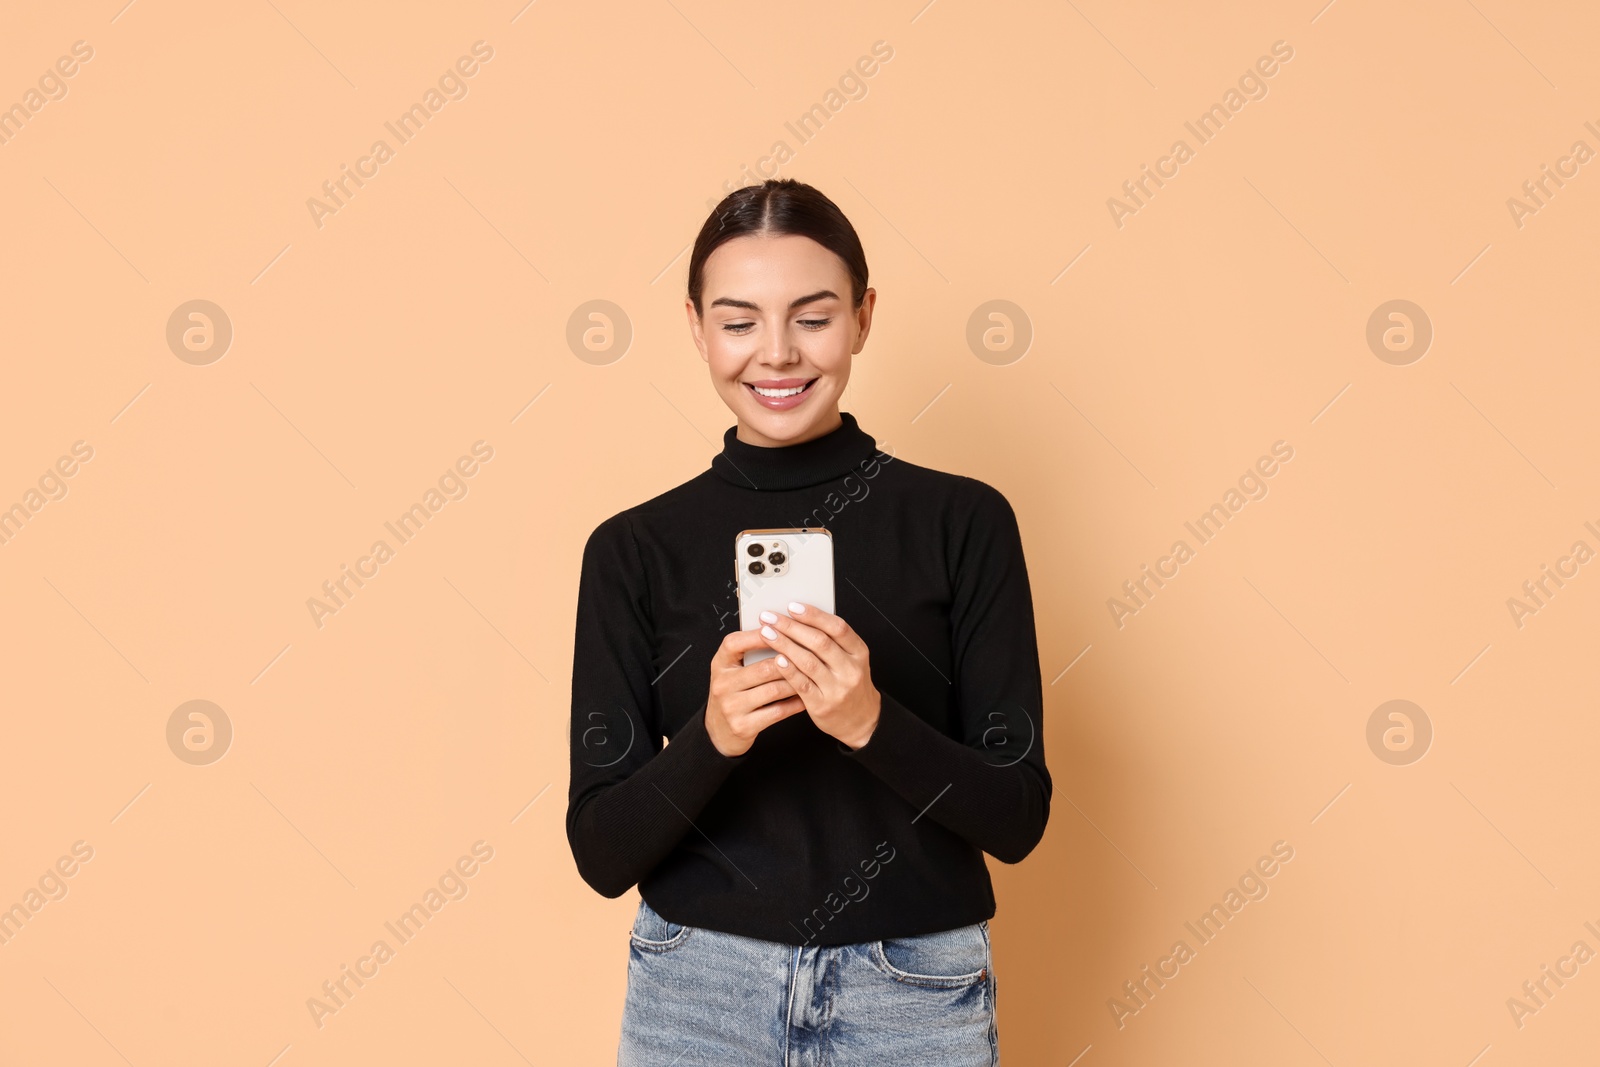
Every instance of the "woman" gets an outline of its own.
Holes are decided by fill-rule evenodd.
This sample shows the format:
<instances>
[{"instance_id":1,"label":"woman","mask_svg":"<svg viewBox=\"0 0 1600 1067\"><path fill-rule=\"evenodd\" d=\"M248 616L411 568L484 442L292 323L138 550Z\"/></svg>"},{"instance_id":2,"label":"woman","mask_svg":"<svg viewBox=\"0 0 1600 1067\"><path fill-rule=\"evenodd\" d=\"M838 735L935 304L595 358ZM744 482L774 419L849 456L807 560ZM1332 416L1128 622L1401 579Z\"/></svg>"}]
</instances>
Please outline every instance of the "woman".
<instances>
[{"instance_id":1,"label":"woman","mask_svg":"<svg viewBox=\"0 0 1600 1067\"><path fill-rule=\"evenodd\" d=\"M704 223L690 258L686 307L691 333L719 394L737 419L707 472L600 523L584 547L577 611L567 832L580 875L602 895L616 898L637 884L642 897L632 929L619 1065L883 1064L960 1066L997 1064L996 990L987 923L997 910L983 853L1016 864L1041 840L1052 794L1041 734L1042 689L1030 590L1017 523L1006 498L983 482L914 465L881 451L838 402L869 332L875 300L858 234L832 201L796 180L772 180L731 193ZM740 631L731 549L740 530L824 525L834 539L837 615L803 603ZM761 647L778 654L744 667L742 654Z\"/></svg>"}]
</instances>

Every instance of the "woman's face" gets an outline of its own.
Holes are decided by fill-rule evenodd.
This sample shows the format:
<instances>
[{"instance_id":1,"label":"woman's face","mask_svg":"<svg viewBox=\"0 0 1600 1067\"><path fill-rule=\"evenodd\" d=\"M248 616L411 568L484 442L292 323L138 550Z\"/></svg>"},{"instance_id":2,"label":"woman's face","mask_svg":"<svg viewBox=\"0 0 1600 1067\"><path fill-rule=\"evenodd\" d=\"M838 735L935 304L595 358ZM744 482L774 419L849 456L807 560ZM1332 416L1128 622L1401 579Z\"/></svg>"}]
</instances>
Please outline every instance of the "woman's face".
<instances>
[{"instance_id":1,"label":"woman's face","mask_svg":"<svg viewBox=\"0 0 1600 1067\"><path fill-rule=\"evenodd\" d=\"M738 421L737 440L767 448L804 442L838 428L840 398L849 377L852 356L863 348L870 326L876 291L867 288L860 311L851 310L851 280L841 258L812 239L796 235L746 235L724 242L705 261L703 276L703 319L696 316L692 301L685 300L690 329L719 393Z\"/></svg>"}]
</instances>

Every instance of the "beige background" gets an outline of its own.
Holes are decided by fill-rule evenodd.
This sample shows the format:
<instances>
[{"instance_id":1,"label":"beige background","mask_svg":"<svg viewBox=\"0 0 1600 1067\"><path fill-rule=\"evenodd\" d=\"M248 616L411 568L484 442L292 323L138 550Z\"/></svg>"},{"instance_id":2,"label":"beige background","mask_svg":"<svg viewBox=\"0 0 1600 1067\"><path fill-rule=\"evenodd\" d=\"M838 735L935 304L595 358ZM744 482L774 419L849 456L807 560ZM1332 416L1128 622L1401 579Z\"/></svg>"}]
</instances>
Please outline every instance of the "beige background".
<instances>
[{"instance_id":1,"label":"beige background","mask_svg":"<svg viewBox=\"0 0 1600 1067\"><path fill-rule=\"evenodd\" d=\"M993 865L1001 907L993 926L1007 1064L1567 1064L1595 1046L1600 964L1590 961L1519 1025L1506 1001L1581 942L1600 952L1595 757L1600 565L1590 562L1518 625L1506 603L1580 541L1600 550L1592 310L1600 180L1591 161L1519 226L1507 202L1581 140L1600 150L1595 14L1587 4L1231 4L1205 14L1116 4L826 3L777 9L698 1L333 7L291 0L10 7L0 39L0 104L19 103L79 40L94 51L0 148L6 255L0 259L0 506L25 509L0 551L5 676L0 905L40 905L0 949L0 1063L81 1064L613 1063L635 894L605 901L578 880L563 833L571 640L579 551L599 520L702 472L731 423L687 337L681 306L689 243L725 183L787 141L785 174L818 184L859 227L881 300L843 406L902 459L990 481L1019 513L1037 602L1055 799L1047 837L1021 866ZM1106 605L1279 440L1294 458L1123 627ZM478 842L493 855L362 988L318 1025L307 1005ZM1375 309L1402 298L1421 306L1435 333L1427 353L1402 366L1378 358L1365 336ZM1434 732L1421 760L1385 763L1366 739L1373 710L1397 698L1416 703ZM1279 840L1295 853L1209 945L1185 931ZM213 301L232 324L231 346L180 359L166 341L169 318L189 300ZM1185 130L1280 40L1294 53L1206 145ZM494 51L406 144L384 130L479 40ZM481 440L493 453L407 544L385 531ZM1032 345L980 359L967 342L969 319L992 299L1020 308ZM595 299L617 304L633 335L625 353L569 347L568 320ZM1119 228L1106 202L1182 137L1195 154ZM1182 938L1195 956L1120 1028L1107 1003ZM381 538L396 552L319 628L306 604ZM167 740L176 709L210 700L233 730L224 757ZM319 227L306 203L383 137L394 154ZM827 96L878 40L894 52L847 96ZM838 109L806 144L784 125L830 101ZM94 453L58 483L44 475L80 441Z\"/></svg>"}]
</instances>

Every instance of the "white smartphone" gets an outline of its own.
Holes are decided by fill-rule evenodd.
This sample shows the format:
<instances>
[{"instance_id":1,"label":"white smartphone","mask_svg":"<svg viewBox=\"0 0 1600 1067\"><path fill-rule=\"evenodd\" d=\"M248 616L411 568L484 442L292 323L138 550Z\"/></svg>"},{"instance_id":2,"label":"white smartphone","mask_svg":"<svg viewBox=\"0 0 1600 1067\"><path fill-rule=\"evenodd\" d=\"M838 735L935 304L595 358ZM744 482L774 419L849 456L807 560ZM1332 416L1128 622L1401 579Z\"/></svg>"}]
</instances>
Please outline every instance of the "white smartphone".
<instances>
[{"instance_id":1,"label":"white smartphone","mask_svg":"<svg viewBox=\"0 0 1600 1067\"><path fill-rule=\"evenodd\" d=\"M736 536L735 552L736 584L740 606L740 629L757 629L762 625L759 616L763 610L790 617L789 602L794 601L815 606L835 614L833 545L831 532L819 527L744 530ZM746 651L742 662L747 666L776 655L774 650L765 647Z\"/></svg>"}]
</instances>

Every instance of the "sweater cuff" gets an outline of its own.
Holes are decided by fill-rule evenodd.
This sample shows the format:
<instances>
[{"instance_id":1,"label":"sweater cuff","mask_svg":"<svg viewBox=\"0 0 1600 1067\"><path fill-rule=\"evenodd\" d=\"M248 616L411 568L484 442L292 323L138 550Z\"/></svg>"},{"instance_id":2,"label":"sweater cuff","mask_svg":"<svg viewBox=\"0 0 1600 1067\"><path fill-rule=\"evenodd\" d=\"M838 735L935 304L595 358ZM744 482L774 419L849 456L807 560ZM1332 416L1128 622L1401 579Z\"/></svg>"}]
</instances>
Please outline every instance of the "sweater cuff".
<instances>
[{"instance_id":1,"label":"sweater cuff","mask_svg":"<svg viewBox=\"0 0 1600 1067\"><path fill-rule=\"evenodd\" d=\"M727 756L716 748L705 725L706 705L702 706L669 741L667 749L685 746L678 754L684 765L709 775L724 776L748 758L750 750L736 756Z\"/></svg>"},{"instance_id":2,"label":"sweater cuff","mask_svg":"<svg viewBox=\"0 0 1600 1067\"><path fill-rule=\"evenodd\" d=\"M839 751L877 773L907 761L914 763L924 759L926 733L939 734L936 730L880 688L880 709L878 721L868 742L856 750L841 742L836 742Z\"/></svg>"}]
</instances>

